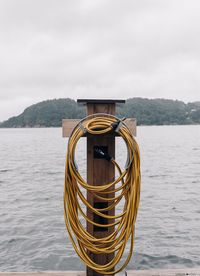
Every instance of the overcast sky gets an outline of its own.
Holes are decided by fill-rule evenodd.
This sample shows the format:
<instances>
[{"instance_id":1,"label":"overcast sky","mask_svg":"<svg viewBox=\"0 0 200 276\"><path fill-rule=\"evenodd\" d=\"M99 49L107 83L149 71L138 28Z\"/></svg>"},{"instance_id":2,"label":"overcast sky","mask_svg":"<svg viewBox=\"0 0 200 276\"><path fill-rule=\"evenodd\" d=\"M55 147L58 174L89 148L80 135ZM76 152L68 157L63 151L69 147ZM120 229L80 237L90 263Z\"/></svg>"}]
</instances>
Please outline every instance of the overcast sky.
<instances>
[{"instance_id":1,"label":"overcast sky","mask_svg":"<svg viewBox=\"0 0 200 276\"><path fill-rule=\"evenodd\" d=\"M79 98L120 98L124 99L132 97L164 98L177 99L185 101L200 101L200 0L87 0L0 0L0 121L4 120L11 116L20 114L27 106L42 100L62 97Z\"/></svg>"}]
</instances>

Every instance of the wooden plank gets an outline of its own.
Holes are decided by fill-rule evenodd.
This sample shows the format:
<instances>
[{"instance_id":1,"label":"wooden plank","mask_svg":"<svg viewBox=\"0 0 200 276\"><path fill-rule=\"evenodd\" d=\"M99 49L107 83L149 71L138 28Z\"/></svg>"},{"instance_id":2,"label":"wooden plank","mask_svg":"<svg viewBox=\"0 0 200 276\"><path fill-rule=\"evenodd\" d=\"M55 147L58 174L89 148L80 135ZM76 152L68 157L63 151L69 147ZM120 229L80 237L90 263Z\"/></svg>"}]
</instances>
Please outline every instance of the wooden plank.
<instances>
[{"instance_id":1,"label":"wooden plank","mask_svg":"<svg viewBox=\"0 0 200 276\"><path fill-rule=\"evenodd\" d=\"M163 269L145 270L137 270L127 271L127 276L187 276L200 276L200 268L185 268L183 269Z\"/></svg>"},{"instance_id":2,"label":"wooden plank","mask_svg":"<svg viewBox=\"0 0 200 276\"><path fill-rule=\"evenodd\" d=\"M71 134L75 126L79 123L80 119L63 119L62 122L62 136L65 137L69 137Z\"/></svg>"},{"instance_id":3,"label":"wooden plank","mask_svg":"<svg viewBox=\"0 0 200 276\"><path fill-rule=\"evenodd\" d=\"M80 119L63 119L62 122L62 136L65 137L69 137L75 126L79 123ZM126 118L124 122L130 130L133 136L136 136L136 119L134 118ZM119 136L116 132L115 135L115 136Z\"/></svg>"},{"instance_id":4,"label":"wooden plank","mask_svg":"<svg viewBox=\"0 0 200 276\"><path fill-rule=\"evenodd\" d=\"M89 104L116 104L114 105L119 104L123 104L127 101L126 100L118 99L77 99L77 103L80 104L86 105Z\"/></svg>"},{"instance_id":5,"label":"wooden plank","mask_svg":"<svg viewBox=\"0 0 200 276\"><path fill-rule=\"evenodd\" d=\"M0 276L85 276L86 274L85 272L81 271L49 271L47 272L43 271L41 272L0 272Z\"/></svg>"},{"instance_id":6,"label":"wooden plank","mask_svg":"<svg viewBox=\"0 0 200 276\"><path fill-rule=\"evenodd\" d=\"M127 272L127 276L200 276L200 268L184 268L182 269L163 269L143 270L131 270L125 271ZM45 272L46 271L42 272L0 272L0 276L86 276L86 272L80 271L49 271ZM116 274L116 276L124 276L126 272L121 271L123 272Z\"/></svg>"}]
</instances>

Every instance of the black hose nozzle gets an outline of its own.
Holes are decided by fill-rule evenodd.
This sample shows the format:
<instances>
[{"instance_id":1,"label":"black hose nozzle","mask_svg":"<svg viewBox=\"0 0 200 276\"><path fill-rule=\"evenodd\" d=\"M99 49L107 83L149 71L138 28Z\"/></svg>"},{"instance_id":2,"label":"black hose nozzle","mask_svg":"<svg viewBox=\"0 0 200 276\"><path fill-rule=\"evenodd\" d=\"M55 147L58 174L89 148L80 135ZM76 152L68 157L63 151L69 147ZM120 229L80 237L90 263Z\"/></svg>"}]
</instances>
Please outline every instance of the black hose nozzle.
<instances>
[{"instance_id":1,"label":"black hose nozzle","mask_svg":"<svg viewBox=\"0 0 200 276\"><path fill-rule=\"evenodd\" d=\"M95 147L94 150L95 155L97 158L101 158L107 160L107 161L111 161L112 157L106 152L99 147Z\"/></svg>"}]
</instances>

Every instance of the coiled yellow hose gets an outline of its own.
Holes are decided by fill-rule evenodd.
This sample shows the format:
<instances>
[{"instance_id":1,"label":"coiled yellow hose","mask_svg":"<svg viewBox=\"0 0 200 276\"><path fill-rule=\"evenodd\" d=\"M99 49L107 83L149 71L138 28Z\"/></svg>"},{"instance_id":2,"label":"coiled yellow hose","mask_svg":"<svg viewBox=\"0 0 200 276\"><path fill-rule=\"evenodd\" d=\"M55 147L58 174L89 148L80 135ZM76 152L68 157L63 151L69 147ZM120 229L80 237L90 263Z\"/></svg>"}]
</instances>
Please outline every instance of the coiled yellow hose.
<instances>
[{"instance_id":1,"label":"coiled yellow hose","mask_svg":"<svg viewBox=\"0 0 200 276\"><path fill-rule=\"evenodd\" d=\"M76 126L71 135L68 142L68 149L66 159L64 194L64 216L67 230L72 243L75 250L84 263L90 268L101 274L111 275L120 271L126 267L132 255L134 243L134 231L140 197L140 184L141 180L140 171L140 157L139 148L134 138L125 124L117 118L111 115L101 114L95 114L84 119ZM111 183L97 186L90 185L83 179L78 170L75 161L75 150L78 140L87 133L94 135L101 135L116 130L126 143L128 156L127 162L124 172L113 158L109 161L114 164L118 172L119 176ZM114 232L103 238L97 238L88 233L85 226L81 223L83 218L90 223L99 227L115 227ZM83 193L83 189L91 192L96 197L102 200L112 202L106 208L102 209L95 208L88 202ZM81 206L83 204L99 216L108 219L114 219L114 222L109 224L101 224L94 222L88 218ZM97 254L103 254L115 253L113 259L108 263L104 265L100 265L94 262L89 256L88 251ZM113 216L107 214L104 212L113 209L119 203L122 198L124 201L123 211L119 215ZM115 267L120 260L124 252L127 243L130 238L130 246L128 255L126 259L120 267L115 269ZM108 193L119 192L117 196L113 198L106 197Z\"/></svg>"}]
</instances>

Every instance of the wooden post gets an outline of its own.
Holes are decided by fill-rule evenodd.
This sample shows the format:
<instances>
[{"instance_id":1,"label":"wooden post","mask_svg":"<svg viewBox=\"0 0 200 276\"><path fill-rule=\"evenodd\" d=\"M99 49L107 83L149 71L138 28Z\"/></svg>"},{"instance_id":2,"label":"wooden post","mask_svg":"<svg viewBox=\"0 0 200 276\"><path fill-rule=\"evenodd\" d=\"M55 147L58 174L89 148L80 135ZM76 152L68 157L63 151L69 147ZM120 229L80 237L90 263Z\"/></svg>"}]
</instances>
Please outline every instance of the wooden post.
<instances>
[{"instance_id":1,"label":"wooden post","mask_svg":"<svg viewBox=\"0 0 200 276\"><path fill-rule=\"evenodd\" d=\"M114 180L115 176L115 172L114 167L111 163L103 159L99 159L94 156L94 147L103 147L104 150L107 150L110 156L115 157L115 136L119 136L118 132L114 132L107 135L103 135L97 136L85 134L87 138L87 182L92 185L102 185L110 182ZM115 115L116 104L126 103L124 100L104 100L80 99L76 101L80 104L83 104L87 106L87 111L88 115L99 113L105 113ZM98 238L106 236L110 234L114 231L114 227L108 229L104 227L99 228L87 222L87 229L89 233ZM63 137L70 137L73 130L80 121L76 119L63 119L62 124L62 133ZM89 252L91 259L95 262L103 265L107 263L114 258L114 254L100 255L96 255ZM94 198L88 191L87 198L91 205L98 209L108 207L108 202L98 200ZM95 214L89 210L87 210L87 214L90 219L101 224L107 224L112 222L112 220L103 219ZM125 125L126 124L133 136L136 136L136 118L128 118L124 120ZM92 276L103 275L97 273L91 269L87 268L87 276ZM109 211L106 213L110 215L115 215L115 210L113 209ZM108 196L114 197L114 192Z\"/></svg>"},{"instance_id":2,"label":"wooden post","mask_svg":"<svg viewBox=\"0 0 200 276\"><path fill-rule=\"evenodd\" d=\"M100 159L95 157L94 152L94 147L103 147L104 150L108 152L109 155L115 158L115 135L87 136L87 182L91 185L103 185L113 181L115 177L115 169L113 164L104 159ZM97 113L103 113L115 115L115 111L116 103L125 103L125 100L82 100L80 99L76 101L87 105L87 114L89 115ZM90 223L87 223L87 231L95 237L100 238L105 237L111 234L114 230L114 226L109 228L105 227L104 228L95 226ZM96 263L104 265L114 258L114 253L108 254L94 254L89 251L90 258ZM107 207L109 203L98 199L92 196L92 194L88 192L87 199L90 204L96 208L103 208ZM87 215L91 220L101 224L108 224L113 222L113 219L103 219L99 216L95 214L88 208L87 211ZM87 276L97 276L102 275L87 267ZM115 214L114 208L106 212L106 214L111 215ZM108 197L114 197L114 193L110 193ZM110 188L114 190L114 187Z\"/></svg>"}]
</instances>

